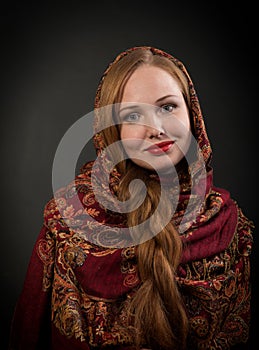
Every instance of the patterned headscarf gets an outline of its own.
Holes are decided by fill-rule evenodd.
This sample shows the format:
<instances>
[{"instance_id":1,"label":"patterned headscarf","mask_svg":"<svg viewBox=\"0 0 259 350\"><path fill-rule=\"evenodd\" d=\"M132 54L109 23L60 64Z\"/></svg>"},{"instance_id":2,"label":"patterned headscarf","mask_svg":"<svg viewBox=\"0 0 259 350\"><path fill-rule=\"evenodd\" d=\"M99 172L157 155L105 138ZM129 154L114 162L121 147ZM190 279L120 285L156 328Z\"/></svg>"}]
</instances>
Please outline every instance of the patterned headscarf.
<instances>
[{"instance_id":1,"label":"patterned headscarf","mask_svg":"<svg viewBox=\"0 0 259 350\"><path fill-rule=\"evenodd\" d=\"M192 242L185 251L183 255L183 262L192 259L205 257L208 253L214 254L223 249L229 244L235 232L238 218L238 210L235 208L236 204L230 197L229 192L220 188L216 188L213 184L213 171L211 165L212 151L209 139L206 130L199 101L192 81L189 74L181 61L169 54L157 48L146 46L134 47L127 50L118 55L105 71L98 86L95 101L95 108L97 111L100 106L100 96L102 92L103 84L112 67L126 56L131 54L134 50L147 50L151 51L153 55L158 55L169 59L181 70L187 79L190 98L190 116L193 127L194 137L202 156L202 161L199 163L199 156L195 164L191 165L195 172L199 172L201 164L205 165L206 178L200 176L195 184L195 180L190 185L190 179L184 176L180 176L180 183L181 189L178 206L173 218L174 223L185 242ZM103 150L106 146L101 132L97 132L94 137L94 143L98 154L101 155ZM199 211L194 220L187 217L195 210L196 202L200 201L200 194L204 197ZM115 169L111 175L111 183L117 183L120 176ZM98 119L98 113L94 124L97 131L102 121ZM206 249L201 248L200 244L205 238L207 243ZM105 169L105 161L100 160L100 167ZM98 177L102 180L102 172L98 170ZM210 221L210 225L206 224ZM222 239L218 238L222 235ZM192 189L192 184L195 188Z\"/></svg>"},{"instance_id":2,"label":"patterned headscarf","mask_svg":"<svg viewBox=\"0 0 259 350\"><path fill-rule=\"evenodd\" d=\"M120 227L125 227L125 216L109 210L97 201L92 185L92 178L96 177L101 185L101 194L105 200L110 187L115 188L122 177L116 169L112 169L108 185L102 182L107 170L107 162L102 131L93 136L99 160L98 166L94 167L94 161L87 162L78 176L67 186L60 189L46 205L44 211L44 224L34 248L22 294L17 306L12 328L12 348L35 349L41 341L47 342L46 348L59 349L66 350L116 346L131 349L134 342L128 326L127 303L141 283L139 278L135 246L118 249L113 246L114 240L121 239L118 235ZM98 111L103 84L112 66L136 49L149 50L155 55L166 57L177 65L187 78L191 99L190 116L193 122L194 134L205 164L205 178L197 176L198 182L193 184L195 191L191 191L184 177L180 177L180 188L179 204L173 216L172 220L181 235L184 245L182 257L176 277L185 303L190 325L189 349L230 349L233 345L247 342L250 319L250 269L249 256L251 251L253 223L246 218L237 204L226 190L215 187L213 183L212 168L210 164L212 152L205 128L199 103L191 80L185 68L181 62L167 53L155 48L145 46L132 48L120 54L107 68L101 80L96 94L95 109ZM192 209L187 205L194 199L199 199L199 188L205 185L205 192L200 210L194 221L182 223ZM192 165L199 175L200 158ZM46 321L46 315L51 315L52 328ZM96 113L95 128L101 123Z\"/></svg>"}]
</instances>

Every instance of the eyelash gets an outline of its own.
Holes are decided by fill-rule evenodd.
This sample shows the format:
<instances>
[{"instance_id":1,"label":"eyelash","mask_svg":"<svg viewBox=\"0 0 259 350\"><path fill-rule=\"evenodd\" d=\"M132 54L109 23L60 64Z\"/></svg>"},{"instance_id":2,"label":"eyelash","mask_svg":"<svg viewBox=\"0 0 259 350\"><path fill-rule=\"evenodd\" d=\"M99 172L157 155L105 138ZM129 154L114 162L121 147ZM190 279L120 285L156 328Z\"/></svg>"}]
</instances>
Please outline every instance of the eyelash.
<instances>
[{"instance_id":1,"label":"eyelash","mask_svg":"<svg viewBox=\"0 0 259 350\"><path fill-rule=\"evenodd\" d=\"M160 108L163 112L164 110L168 113L171 113L176 107L176 105L171 103L167 103L169 104L162 105ZM172 110L171 111L165 110L165 107L172 107Z\"/></svg>"},{"instance_id":2,"label":"eyelash","mask_svg":"<svg viewBox=\"0 0 259 350\"><path fill-rule=\"evenodd\" d=\"M131 120L130 117L134 115L134 116L137 115L139 120L140 114L141 113L133 112L129 114L127 114L127 115L123 117L123 120L128 122L133 121L137 121L135 120Z\"/></svg>"}]
</instances>

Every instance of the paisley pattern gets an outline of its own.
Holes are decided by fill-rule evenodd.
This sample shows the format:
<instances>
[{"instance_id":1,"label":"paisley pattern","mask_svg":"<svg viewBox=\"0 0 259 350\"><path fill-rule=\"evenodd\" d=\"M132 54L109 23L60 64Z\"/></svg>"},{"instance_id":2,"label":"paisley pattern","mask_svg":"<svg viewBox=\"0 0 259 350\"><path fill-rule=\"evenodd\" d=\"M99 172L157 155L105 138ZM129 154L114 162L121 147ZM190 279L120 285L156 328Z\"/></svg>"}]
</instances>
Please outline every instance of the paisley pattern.
<instances>
[{"instance_id":1,"label":"paisley pattern","mask_svg":"<svg viewBox=\"0 0 259 350\"><path fill-rule=\"evenodd\" d=\"M89 243L84 234L73 231L65 225L58 210L58 205L55 209L51 200L45 208L45 219L50 228L50 233L38 242L38 255L44 265L44 278L42 287L44 291L51 289L52 295L52 322L61 334L69 339L73 337L92 346L125 343L133 343L128 327L127 310L127 300L130 296L132 289L140 283L136 272L135 253L134 248L126 248L122 250L112 249L104 249ZM69 217L69 223L81 221L82 211L75 209L71 203L72 198L70 185L65 197L59 198L57 202L63 210L64 217ZM114 259L114 266L119 265L114 270L114 283L110 285L112 279L105 280L105 266L111 267L106 263ZM94 223L88 226L88 233L96 231ZM82 189L82 182L81 178L78 182L81 193L87 194ZM54 262L50 257L50 250L55 250ZM102 212L97 210L90 213L95 217ZM89 208L93 201L83 201ZM112 289L103 294L104 287ZM67 202L67 206L62 205ZM92 271L87 273L88 269Z\"/></svg>"},{"instance_id":2,"label":"paisley pattern","mask_svg":"<svg viewBox=\"0 0 259 350\"><path fill-rule=\"evenodd\" d=\"M82 200L84 210L95 209L91 213L95 220L98 215L98 223L103 221L107 212L92 200L88 201L89 194L84 188L88 186L90 167L86 172L81 174L73 185L77 190L72 190L72 184L60 192L55 207L53 199L45 206L45 225L49 228L44 237L37 242L37 252L44 270L42 284L42 291L46 292L50 289L52 296L51 319L58 332L68 339L75 339L92 347L124 344L130 346L133 342L127 310L127 303L140 283L137 270L135 247L120 249L104 248L89 242L89 237L96 234L96 222L88 223L87 230L74 231L66 224L65 215L71 223L83 222L82 210L74 206L73 200L77 193ZM251 292L249 282L250 273L249 258L252 246L251 225L235 202L231 202L238 217L234 234L230 243L224 249L220 249L216 240L216 253L208 256L209 247L205 245L207 237L200 237L198 244L199 259L193 259L198 254L196 249L189 251L187 243L177 277L180 289L184 299L190 322L189 349L230 349L235 344L247 341L249 334ZM214 201L218 202L218 207L225 201L224 194L218 199L217 190L212 190L210 197L212 210L209 214L213 220ZM187 242L199 234L198 226L182 238ZM116 229L117 215L115 219L110 217L111 230ZM230 212L233 216L233 207ZM202 222L202 217L197 221Z\"/></svg>"},{"instance_id":3,"label":"paisley pattern","mask_svg":"<svg viewBox=\"0 0 259 350\"><path fill-rule=\"evenodd\" d=\"M184 265L181 274L184 274L184 278L180 277L179 280L190 318L190 344L196 344L194 348L201 349L229 349L236 344L243 343L247 341L249 335L251 291L249 283L250 271L250 265L248 257L251 249L251 238L247 224L241 216L238 226L243 233L242 238L236 234L228 248L210 258L205 258L201 261L194 261ZM239 256L238 252L241 247L243 253Z\"/></svg>"},{"instance_id":4,"label":"paisley pattern","mask_svg":"<svg viewBox=\"0 0 259 350\"><path fill-rule=\"evenodd\" d=\"M92 177L96 178L102 186L101 197L103 204L113 200L107 195L110 190L116 197L116 190L121 177L116 168L112 170L109 184L105 185L103 178L107 164L103 151L98 168L93 166L94 162L88 162L74 181L58 191L46 205L44 211L44 224L38 238L33 251L21 296L18 302L13 322L10 350L20 349L25 350L45 349L62 350L86 350L103 348L122 349L134 349L134 339L131 330L132 316L128 314L128 303L141 284L138 274L136 258L136 247L123 248L128 239L127 234L121 235L121 229L127 228L125 215L107 209L96 200L91 181ZM196 93L191 80L184 66L179 60L160 50L144 46L142 49L150 49L153 53L167 57L177 64L184 73L188 80L192 105L192 114L196 138L206 163L207 177L198 181L194 186L199 186L201 181L206 181L206 196L195 222L187 220L181 236L184 248L181 261L176 277L180 291L185 302L190 328L187 350L207 349L227 350L236 344L245 344L249 338L251 289L250 284L250 256L253 243L253 224L243 213L236 202L230 198L229 191L213 186L213 174L210 162L212 153ZM172 220L175 226L179 228L190 199L195 202L195 198L190 198L190 181L182 174L180 200ZM97 154L105 147L102 134L98 132L94 137ZM103 80L109 71L111 64L104 73L97 90L95 105L97 109ZM136 48L131 48L115 58L116 62ZM199 161L193 164L195 174L199 172ZM167 195L174 197L173 188ZM96 128L100 121L96 116Z\"/></svg>"}]
</instances>

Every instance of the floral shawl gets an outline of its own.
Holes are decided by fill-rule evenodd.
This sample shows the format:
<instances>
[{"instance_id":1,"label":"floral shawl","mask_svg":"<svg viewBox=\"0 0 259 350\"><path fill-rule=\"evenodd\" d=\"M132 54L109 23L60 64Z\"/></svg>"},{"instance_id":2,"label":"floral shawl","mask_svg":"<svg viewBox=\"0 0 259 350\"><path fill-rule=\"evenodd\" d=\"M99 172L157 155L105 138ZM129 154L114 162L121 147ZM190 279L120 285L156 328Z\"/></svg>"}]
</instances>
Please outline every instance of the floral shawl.
<instances>
[{"instance_id":1,"label":"floral shawl","mask_svg":"<svg viewBox=\"0 0 259 350\"><path fill-rule=\"evenodd\" d=\"M92 175L102 176L102 162L98 169L93 169L93 161L85 164L80 174L68 186L61 188L45 206L43 225L33 250L22 292L17 304L13 319L10 344L10 350L52 349L57 350L85 350L102 348L123 349L134 349L132 334L127 326L127 303L140 285L136 261L136 247L115 248L106 243L115 236L118 228L125 226L125 217L120 214L107 210L97 201L93 192L91 179ZM252 222L248 220L228 191L214 186L212 169L210 165L212 152L205 128L199 103L191 80L184 66L179 60L160 50L150 47L141 47L140 49L149 49L155 54L167 57L177 65L188 78L191 100L191 109L196 140L201 150L206 166L206 194L201 211L194 222L181 233L184 246L181 262L176 276L187 310L190 328L188 340L188 349L231 349L234 345L245 346L249 336L250 316L250 256L252 244ZM190 194L188 186L181 182L180 204L172 219L176 227L180 225ZM95 134L94 139L97 154L100 154L104 146L101 132ZM120 180L120 174L114 169L111 175L110 185L115 188ZM95 105L97 109L103 81L111 66L110 64L104 74L97 90ZM115 57L116 62L136 48L132 48ZM104 185L103 194L107 193ZM104 230L100 224L105 224ZM96 120L96 125L101 121Z\"/></svg>"}]
</instances>

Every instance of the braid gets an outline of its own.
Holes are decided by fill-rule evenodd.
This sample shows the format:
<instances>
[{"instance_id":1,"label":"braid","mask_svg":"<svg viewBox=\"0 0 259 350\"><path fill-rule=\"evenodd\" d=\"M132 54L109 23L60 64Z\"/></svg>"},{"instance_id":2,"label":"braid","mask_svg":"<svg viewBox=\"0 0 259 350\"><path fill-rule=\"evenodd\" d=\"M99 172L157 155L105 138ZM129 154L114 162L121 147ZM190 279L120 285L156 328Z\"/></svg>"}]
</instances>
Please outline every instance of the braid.
<instances>
[{"instance_id":1,"label":"braid","mask_svg":"<svg viewBox=\"0 0 259 350\"><path fill-rule=\"evenodd\" d=\"M155 348L168 349L184 349L188 326L188 322L175 277L175 273L180 261L182 246L181 238L171 222L168 223L165 227L161 226L160 214L155 211L159 201L160 185L158 181L151 178L141 169L132 164L123 179L120 185L119 192L119 199L126 200L129 196L129 184L134 187L132 180L138 177L146 184L147 192L145 199L140 207L128 213L128 225L133 228L133 235L139 234L138 230L133 227L148 219L149 223L146 227L160 233L138 245L137 250L137 256L139 276L142 282L140 287L132 299L130 305L130 311L133 316L136 333L136 345L146 344ZM169 200L163 205L163 215L167 214L170 204Z\"/></svg>"}]
</instances>

